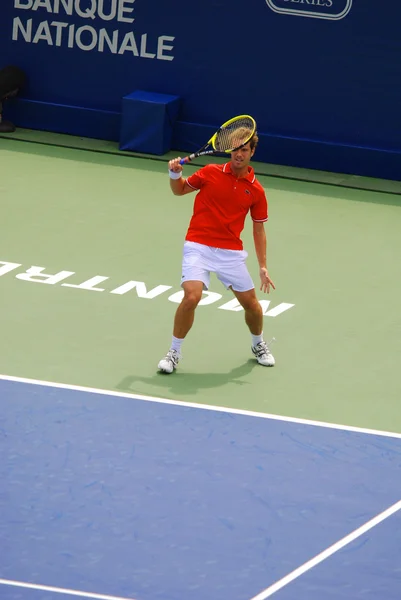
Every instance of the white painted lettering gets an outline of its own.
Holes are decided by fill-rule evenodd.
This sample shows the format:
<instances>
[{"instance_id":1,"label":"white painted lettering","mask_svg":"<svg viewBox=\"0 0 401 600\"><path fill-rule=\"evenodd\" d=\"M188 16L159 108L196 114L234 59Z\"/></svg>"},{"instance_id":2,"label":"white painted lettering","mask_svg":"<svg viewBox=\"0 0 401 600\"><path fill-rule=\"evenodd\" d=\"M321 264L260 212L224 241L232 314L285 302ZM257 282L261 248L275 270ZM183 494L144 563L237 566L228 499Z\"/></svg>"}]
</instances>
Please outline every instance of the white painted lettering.
<instances>
[{"instance_id":1,"label":"white painted lettering","mask_svg":"<svg viewBox=\"0 0 401 600\"><path fill-rule=\"evenodd\" d=\"M96 288L95 286L100 283L109 279L109 277L99 276L95 276L78 285L74 284L62 284L63 286L68 287L93 291L104 291L104 288Z\"/></svg>"},{"instance_id":2,"label":"white painted lettering","mask_svg":"<svg viewBox=\"0 0 401 600\"><path fill-rule=\"evenodd\" d=\"M147 291L146 286L144 282L135 281L131 281L109 292L118 295L122 295L133 289L136 289L137 295L139 298L143 298L152 299L160 295L166 291L172 288L172 286L160 285L157 286L151 290Z\"/></svg>"},{"instance_id":3,"label":"white painted lettering","mask_svg":"<svg viewBox=\"0 0 401 600\"><path fill-rule=\"evenodd\" d=\"M169 296L168 299L169 301L174 302L180 304L184 296L184 291L182 290L180 291L175 293Z\"/></svg>"},{"instance_id":4,"label":"white painted lettering","mask_svg":"<svg viewBox=\"0 0 401 600\"><path fill-rule=\"evenodd\" d=\"M42 273L46 267L32 266L24 273L16 275L16 278L21 280L40 283L51 284L55 284L73 275L75 272L65 271L61 271L54 275L50 275Z\"/></svg>"},{"instance_id":5,"label":"white painted lettering","mask_svg":"<svg viewBox=\"0 0 401 600\"><path fill-rule=\"evenodd\" d=\"M4 265L0 267L0 276L1 276L21 266L23 266L19 263L14 263L10 262L0 261L0 265Z\"/></svg>"},{"instance_id":6,"label":"white painted lettering","mask_svg":"<svg viewBox=\"0 0 401 600\"><path fill-rule=\"evenodd\" d=\"M218 307L219 309L237 312L243 310L242 306L240 304L237 299L234 299Z\"/></svg>"},{"instance_id":7,"label":"white painted lettering","mask_svg":"<svg viewBox=\"0 0 401 600\"><path fill-rule=\"evenodd\" d=\"M223 295L208 291L202 291L204 296L199 303L199 306L209 305L221 299ZM177 303L181 303L184 296L184 291L182 290L175 293L168 297L169 301Z\"/></svg>"},{"instance_id":8,"label":"white painted lettering","mask_svg":"<svg viewBox=\"0 0 401 600\"><path fill-rule=\"evenodd\" d=\"M284 312L295 306L294 304L286 303L281 303L274 308L264 313L265 316L274 317L275 317ZM261 305L263 301L260 301Z\"/></svg>"},{"instance_id":9,"label":"white painted lettering","mask_svg":"<svg viewBox=\"0 0 401 600\"><path fill-rule=\"evenodd\" d=\"M202 298L199 303L199 306L203 306L211 304L218 301L222 298L221 294L208 291L203 291L203 295L206 296Z\"/></svg>"},{"instance_id":10,"label":"white painted lettering","mask_svg":"<svg viewBox=\"0 0 401 600\"><path fill-rule=\"evenodd\" d=\"M293 304L285 303L278 304L275 308L269 310L270 301L264 300L259 300L259 304L261 305L263 312L263 316L275 317L296 305ZM235 299L234 299L218 307L219 309L237 312L243 310L243 309L239 302Z\"/></svg>"},{"instance_id":11,"label":"white painted lettering","mask_svg":"<svg viewBox=\"0 0 401 600\"><path fill-rule=\"evenodd\" d=\"M54 274L50 274L44 273L46 267L32 266L24 272L16 274L15 278L25 281L37 283L43 283L52 285L60 283L75 274L75 272L64 270ZM108 292L115 295L123 295L135 289L137 297L150 300L159 296L172 289L172 286L166 285L158 285L148 290L146 284L142 281L135 281L131 280ZM96 286L109 279L109 277L97 275L78 284L64 283L60 284L65 287L101 292L106 290ZM271 304L270 300L259 300L264 316L271 317L275 317L292 308L296 304L282 302L273 308L269 308ZM204 291L198 306L205 306L214 304L222 299L222 294L209 291ZM6 261L0 261L0 277L23 266L21 263L17 263ZM219 309L234 312L243 311L242 307L236 298L234 298L218 307ZM171 302L180 304L184 296L184 291L180 290L172 294L167 299Z\"/></svg>"}]
</instances>

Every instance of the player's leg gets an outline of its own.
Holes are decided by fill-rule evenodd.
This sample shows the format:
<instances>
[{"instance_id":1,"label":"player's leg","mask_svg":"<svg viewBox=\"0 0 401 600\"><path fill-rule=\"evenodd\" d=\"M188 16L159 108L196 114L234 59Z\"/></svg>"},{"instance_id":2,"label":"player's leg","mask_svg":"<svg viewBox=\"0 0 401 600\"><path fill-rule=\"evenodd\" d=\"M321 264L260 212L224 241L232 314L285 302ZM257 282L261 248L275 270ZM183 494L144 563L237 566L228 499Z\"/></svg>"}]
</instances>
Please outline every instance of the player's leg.
<instances>
[{"instance_id":1,"label":"player's leg","mask_svg":"<svg viewBox=\"0 0 401 600\"><path fill-rule=\"evenodd\" d=\"M194 280L183 283L184 296L176 311L174 320L173 333L171 345L167 355L158 363L158 368L165 373L172 373L177 366L181 355L181 346L186 336L193 325L196 307L201 299L204 286L203 281L198 281Z\"/></svg>"},{"instance_id":2,"label":"player's leg","mask_svg":"<svg viewBox=\"0 0 401 600\"><path fill-rule=\"evenodd\" d=\"M274 358L268 346L263 338L263 311L257 299L253 282L246 265L247 252L243 251L233 252L228 253L220 252L220 261L218 267L217 277L227 288L232 290L245 312L245 321L251 333L252 345L252 352L256 356L258 363L264 366L273 366L275 362Z\"/></svg>"},{"instance_id":3,"label":"player's leg","mask_svg":"<svg viewBox=\"0 0 401 600\"><path fill-rule=\"evenodd\" d=\"M203 281L187 281L182 284L182 287L184 291L184 296L180 304L177 309L174 320L173 336L179 339L183 340L193 325L196 307L201 299L204 286Z\"/></svg>"},{"instance_id":4,"label":"player's leg","mask_svg":"<svg viewBox=\"0 0 401 600\"><path fill-rule=\"evenodd\" d=\"M181 355L181 347L184 340L193 325L196 307L201 299L203 290L209 288L210 276L205 258L207 248L199 244L189 243L184 244L183 256L181 286L184 292L183 298L177 309L174 320L173 333L170 349L167 354L158 364L158 368L165 373L172 373L176 368Z\"/></svg>"},{"instance_id":5,"label":"player's leg","mask_svg":"<svg viewBox=\"0 0 401 600\"><path fill-rule=\"evenodd\" d=\"M243 308L245 313L245 321L251 333L254 337L259 337L262 335L263 327L263 312L261 306L258 301L256 296L255 289L253 288L249 290L240 292L235 290L231 287L233 292Z\"/></svg>"},{"instance_id":6,"label":"player's leg","mask_svg":"<svg viewBox=\"0 0 401 600\"><path fill-rule=\"evenodd\" d=\"M263 338L263 312L256 295L254 288L246 291L237 291L232 287L233 292L243 308L245 313L245 321L251 333L252 343L251 349L259 364L266 366L274 366L275 360L267 344Z\"/></svg>"}]
</instances>

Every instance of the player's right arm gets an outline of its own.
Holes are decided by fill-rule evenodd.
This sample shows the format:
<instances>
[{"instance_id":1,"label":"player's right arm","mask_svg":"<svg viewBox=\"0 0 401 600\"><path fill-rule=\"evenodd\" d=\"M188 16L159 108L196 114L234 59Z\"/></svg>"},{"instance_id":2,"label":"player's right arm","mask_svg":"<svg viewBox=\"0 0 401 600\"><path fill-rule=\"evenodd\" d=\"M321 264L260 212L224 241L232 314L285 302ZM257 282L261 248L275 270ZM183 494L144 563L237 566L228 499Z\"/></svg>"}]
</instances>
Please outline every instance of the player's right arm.
<instances>
[{"instance_id":1,"label":"player's right arm","mask_svg":"<svg viewBox=\"0 0 401 600\"><path fill-rule=\"evenodd\" d=\"M170 178L170 187L174 195L180 196L196 191L194 188L187 184L186 180L182 177L182 166L180 163L181 158L179 157L169 161L169 171L174 173L181 174L181 176L176 179Z\"/></svg>"}]
</instances>

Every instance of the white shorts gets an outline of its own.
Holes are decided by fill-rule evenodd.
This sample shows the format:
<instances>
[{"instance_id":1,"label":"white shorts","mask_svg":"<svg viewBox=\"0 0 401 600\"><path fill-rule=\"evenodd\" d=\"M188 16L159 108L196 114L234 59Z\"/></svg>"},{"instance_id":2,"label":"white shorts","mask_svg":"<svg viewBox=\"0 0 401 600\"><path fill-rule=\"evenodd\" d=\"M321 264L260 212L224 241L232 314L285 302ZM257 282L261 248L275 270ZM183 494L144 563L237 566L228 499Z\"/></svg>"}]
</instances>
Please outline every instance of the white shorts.
<instances>
[{"instance_id":1,"label":"white shorts","mask_svg":"<svg viewBox=\"0 0 401 600\"><path fill-rule=\"evenodd\" d=\"M216 273L217 277L227 289L231 288L236 291L240 292L247 291L254 288L254 284L245 263L248 253L244 251L221 249L189 241L185 241L183 251L183 256L181 286L186 281L203 281L205 291L209 288L210 278L210 272Z\"/></svg>"}]
</instances>

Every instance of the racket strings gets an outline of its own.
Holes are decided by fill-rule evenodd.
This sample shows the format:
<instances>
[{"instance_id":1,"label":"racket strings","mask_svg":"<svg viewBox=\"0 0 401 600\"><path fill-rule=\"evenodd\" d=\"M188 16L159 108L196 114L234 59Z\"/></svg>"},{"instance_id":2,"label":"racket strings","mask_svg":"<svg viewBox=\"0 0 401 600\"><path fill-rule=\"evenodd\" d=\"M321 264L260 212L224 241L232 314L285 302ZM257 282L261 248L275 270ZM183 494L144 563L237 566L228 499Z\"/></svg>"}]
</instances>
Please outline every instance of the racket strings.
<instances>
[{"instance_id":1,"label":"racket strings","mask_svg":"<svg viewBox=\"0 0 401 600\"><path fill-rule=\"evenodd\" d=\"M221 152L226 152L238 148L249 141L255 132L255 122L249 117L242 117L224 126L217 134L213 145L216 151Z\"/></svg>"}]
</instances>

